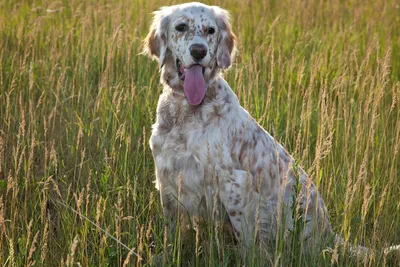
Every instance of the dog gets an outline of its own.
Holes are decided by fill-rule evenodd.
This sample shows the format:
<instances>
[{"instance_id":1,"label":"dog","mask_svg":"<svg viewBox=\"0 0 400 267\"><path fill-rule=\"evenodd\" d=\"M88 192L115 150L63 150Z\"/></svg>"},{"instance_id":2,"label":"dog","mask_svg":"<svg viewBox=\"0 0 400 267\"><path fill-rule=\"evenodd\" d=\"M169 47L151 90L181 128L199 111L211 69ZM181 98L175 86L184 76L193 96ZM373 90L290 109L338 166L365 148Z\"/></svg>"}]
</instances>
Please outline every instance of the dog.
<instances>
[{"instance_id":1,"label":"dog","mask_svg":"<svg viewBox=\"0 0 400 267\"><path fill-rule=\"evenodd\" d=\"M168 219L172 219L181 214L213 220L217 210L224 216L226 223L230 225L237 240L247 246L257 239L267 244L275 241L279 232L294 231L298 219L302 221L302 226L299 234L304 250L309 250L316 241L333 235L325 204L312 180L290 155L286 149L258 124L240 104L236 95L221 75L221 71L231 66L235 51L236 36L232 31L228 12L220 7L207 5L200 3L187 3L162 8L154 13L154 18L147 36L144 41L144 53L158 60L161 71L161 82L164 87L158 102L156 121L152 127L150 145L154 159L156 172L156 187L160 192L164 216ZM352 251L366 253L366 248L359 246ZM343 239L337 236L335 241L343 243Z\"/></svg>"}]
</instances>

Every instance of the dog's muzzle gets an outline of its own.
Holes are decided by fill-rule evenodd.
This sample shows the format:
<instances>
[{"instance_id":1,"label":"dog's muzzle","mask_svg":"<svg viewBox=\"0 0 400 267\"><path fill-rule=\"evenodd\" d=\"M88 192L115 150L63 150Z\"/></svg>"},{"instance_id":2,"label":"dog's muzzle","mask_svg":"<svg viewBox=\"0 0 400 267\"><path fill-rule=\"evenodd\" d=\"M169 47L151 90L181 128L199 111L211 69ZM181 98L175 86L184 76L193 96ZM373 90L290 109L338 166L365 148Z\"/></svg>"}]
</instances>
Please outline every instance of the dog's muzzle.
<instances>
[{"instance_id":1,"label":"dog's muzzle","mask_svg":"<svg viewBox=\"0 0 400 267\"><path fill-rule=\"evenodd\" d=\"M205 45L201 44L194 44L189 47L190 53L194 60L199 61L203 59L207 54L207 48Z\"/></svg>"}]
</instances>

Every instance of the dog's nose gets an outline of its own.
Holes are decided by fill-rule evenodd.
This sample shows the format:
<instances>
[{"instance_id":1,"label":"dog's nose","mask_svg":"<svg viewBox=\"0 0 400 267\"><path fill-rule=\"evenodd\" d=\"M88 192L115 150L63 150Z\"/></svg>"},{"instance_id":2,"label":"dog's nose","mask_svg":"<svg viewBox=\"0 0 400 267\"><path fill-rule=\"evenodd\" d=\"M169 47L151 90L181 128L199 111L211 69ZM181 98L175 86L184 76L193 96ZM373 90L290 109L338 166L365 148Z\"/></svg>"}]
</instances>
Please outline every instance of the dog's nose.
<instances>
[{"instance_id":1,"label":"dog's nose","mask_svg":"<svg viewBox=\"0 0 400 267\"><path fill-rule=\"evenodd\" d=\"M190 53L192 57L196 60L200 60L204 58L207 54L207 47L205 45L201 44L194 44L190 46Z\"/></svg>"}]
</instances>

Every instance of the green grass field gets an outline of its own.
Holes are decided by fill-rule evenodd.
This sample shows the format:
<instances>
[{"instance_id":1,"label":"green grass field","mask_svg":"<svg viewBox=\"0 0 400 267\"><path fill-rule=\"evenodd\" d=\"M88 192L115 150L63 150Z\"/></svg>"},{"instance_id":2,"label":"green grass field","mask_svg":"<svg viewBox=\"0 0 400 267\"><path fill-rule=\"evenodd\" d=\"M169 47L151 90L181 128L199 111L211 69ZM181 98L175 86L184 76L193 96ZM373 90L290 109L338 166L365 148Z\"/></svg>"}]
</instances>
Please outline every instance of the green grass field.
<instances>
[{"instance_id":1,"label":"green grass field","mask_svg":"<svg viewBox=\"0 0 400 267\"><path fill-rule=\"evenodd\" d=\"M361 264L332 249L301 257L295 238L290 250L278 245L274 251L265 251L254 244L244 262L240 257L240 247L216 227L208 225L203 233L193 233L186 241L181 240L179 231L172 233L165 227L158 193L154 187L154 164L148 143L158 98L161 91L157 63L139 54L152 17L150 13L161 6L177 2L112 0L106 1L20 1L0 0L0 266L88 266L172 265L197 266L315 266ZM378 251L388 245L400 243L400 3L395 0L362 1L320 0L300 1L233 1L221 0L207 3L221 6L231 11L233 28L238 37L238 53L232 68L224 75L243 105L262 126L287 148L311 176L325 200L333 228L351 244L362 244ZM377 253L369 258L365 265L378 266L390 263L383 254Z\"/></svg>"}]
</instances>

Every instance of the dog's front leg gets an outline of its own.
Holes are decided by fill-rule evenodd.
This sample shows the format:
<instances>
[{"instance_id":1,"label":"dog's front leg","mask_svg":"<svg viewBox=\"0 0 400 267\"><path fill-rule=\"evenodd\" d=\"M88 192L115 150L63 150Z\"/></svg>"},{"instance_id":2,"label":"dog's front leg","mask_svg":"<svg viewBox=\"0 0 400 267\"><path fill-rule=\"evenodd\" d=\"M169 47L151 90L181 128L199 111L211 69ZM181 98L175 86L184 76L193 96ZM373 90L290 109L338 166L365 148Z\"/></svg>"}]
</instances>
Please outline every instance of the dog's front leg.
<instances>
[{"instance_id":1,"label":"dog's front leg","mask_svg":"<svg viewBox=\"0 0 400 267\"><path fill-rule=\"evenodd\" d=\"M236 237L244 245L248 247L254 241L256 236L257 210L257 199L259 196L252 188L252 176L249 172L240 170L232 170L228 171L219 171L219 197L227 212Z\"/></svg>"},{"instance_id":2,"label":"dog's front leg","mask_svg":"<svg viewBox=\"0 0 400 267\"><path fill-rule=\"evenodd\" d=\"M160 195L165 221L172 234L173 233L177 233L177 230L180 230L181 236L185 239L193 228L195 221L199 214L198 208L201 200L197 195L188 188L182 180L186 177L187 173L181 172L177 173L165 168L156 168L157 180L156 179L157 187L160 191ZM176 185L170 181L177 181Z\"/></svg>"}]
</instances>

